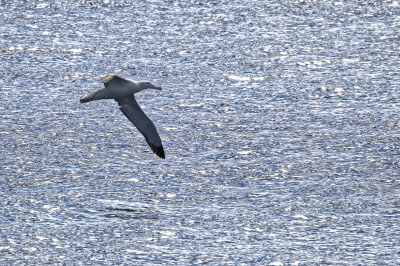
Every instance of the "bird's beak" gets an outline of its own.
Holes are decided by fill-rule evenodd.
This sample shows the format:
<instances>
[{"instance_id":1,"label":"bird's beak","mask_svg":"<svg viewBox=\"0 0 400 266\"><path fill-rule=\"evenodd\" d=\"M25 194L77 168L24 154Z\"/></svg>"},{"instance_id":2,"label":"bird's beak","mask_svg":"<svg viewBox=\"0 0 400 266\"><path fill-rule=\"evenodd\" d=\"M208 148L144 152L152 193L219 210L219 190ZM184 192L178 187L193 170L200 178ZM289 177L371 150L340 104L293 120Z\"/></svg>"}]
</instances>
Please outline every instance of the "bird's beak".
<instances>
[{"instance_id":1,"label":"bird's beak","mask_svg":"<svg viewBox=\"0 0 400 266\"><path fill-rule=\"evenodd\" d=\"M158 90L162 90L162 88L160 87L155 86L154 88Z\"/></svg>"}]
</instances>

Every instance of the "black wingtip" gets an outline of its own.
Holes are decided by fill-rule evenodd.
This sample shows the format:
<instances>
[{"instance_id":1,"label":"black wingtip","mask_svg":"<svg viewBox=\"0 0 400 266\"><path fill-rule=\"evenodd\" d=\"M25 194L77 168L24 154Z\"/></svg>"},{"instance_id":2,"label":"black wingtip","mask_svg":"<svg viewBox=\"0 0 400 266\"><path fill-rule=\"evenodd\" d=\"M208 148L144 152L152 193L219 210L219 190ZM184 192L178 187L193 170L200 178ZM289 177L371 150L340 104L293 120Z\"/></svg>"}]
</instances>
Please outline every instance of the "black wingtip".
<instances>
[{"instance_id":1,"label":"black wingtip","mask_svg":"<svg viewBox=\"0 0 400 266\"><path fill-rule=\"evenodd\" d=\"M163 146L157 146L150 142L148 138L145 135L145 139L147 143L153 152L158 156L163 159L165 159L165 155L164 151Z\"/></svg>"},{"instance_id":2,"label":"black wingtip","mask_svg":"<svg viewBox=\"0 0 400 266\"><path fill-rule=\"evenodd\" d=\"M80 99L80 103L85 103L90 101L91 100L85 99Z\"/></svg>"},{"instance_id":3,"label":"black wingtip","mask_svg":"<svg viewBox=\"0 0 400 266\"><path fill-rule=\"evenodd\" d=\"M158 156L163 159L165 159L165 154L162 146L159 147L154 145L152 145L150 146L153 152Z\"/></svg>"},{"instance_id":4,"label":"black wingtip","mask_svg":"<svg viewBox=\"0 0 400 266\"><path fill-rule=\"evenodd\" d=\"M164 147L156 147L156 153L160 158L165 159L165 154L163 148Z\"/></svg>"},{"instance_id":5,"label":"black wingtip","mask_svg":"<svg viewBox=\"0 0 400 266\"><path fill-rule=\"evenodd\" d=\"M148 142L149 145L152 151L158 156L163 159L165 159L165 155L164 150L162 146L155 146L155 145Z\"/></svg>"}]
</instances>

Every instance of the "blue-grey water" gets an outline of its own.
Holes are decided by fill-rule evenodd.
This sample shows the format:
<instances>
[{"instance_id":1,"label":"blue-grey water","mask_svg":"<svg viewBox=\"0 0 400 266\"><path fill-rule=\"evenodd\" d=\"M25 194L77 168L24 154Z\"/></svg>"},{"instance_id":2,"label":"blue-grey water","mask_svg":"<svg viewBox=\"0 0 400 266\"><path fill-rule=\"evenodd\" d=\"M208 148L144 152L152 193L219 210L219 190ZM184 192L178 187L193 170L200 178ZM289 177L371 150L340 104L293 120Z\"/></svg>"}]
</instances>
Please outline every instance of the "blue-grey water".
<instances>
[{"instance_id":1,"label":"blue-grey water","mask_svg":"<svg viewBox=\"0 0 400 266\"><path fill-rule=\"evenodd\" d=\"M400 1L288 1L284 0L182 1L85 1L36 1L0 1L0 264L82 264L187 265L200 264L223 265L398 264L400 257ZM167 159L163 160L152 153L142 136L124 116L112 100L79 104L79 100L86 92L102 88L98 80L110 72L132 79L147 79L163 87L162 91L149 90L139 93L136 98L146 113L154 122L163 141Z\"/></svg>"}]
</instances>

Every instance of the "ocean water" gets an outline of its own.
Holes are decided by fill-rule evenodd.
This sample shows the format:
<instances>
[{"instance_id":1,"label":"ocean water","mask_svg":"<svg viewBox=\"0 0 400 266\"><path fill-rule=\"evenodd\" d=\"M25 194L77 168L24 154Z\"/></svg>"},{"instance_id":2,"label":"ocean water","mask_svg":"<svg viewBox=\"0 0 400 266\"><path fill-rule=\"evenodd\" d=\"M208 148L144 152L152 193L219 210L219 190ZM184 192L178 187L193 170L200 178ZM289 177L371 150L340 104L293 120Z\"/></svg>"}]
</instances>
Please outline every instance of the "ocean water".
<instances>
[{"instance_id":1,"label":"ocean water","mask_svg":"<svg viewBox=\"0 0 400 266\"><path fill-rule=\"evenodd\" d=\"M234 1L55 1L0 1L0 264L165 265L309 265L315 264L396 265L400 260L400 1L254 1L250 0ZM154 122L163 141L166 159L162 160L152 153L142 136L124 116L112 100L79 104L79 99L86 93L102 87L97 80L110 73L133 79L147 79L163 87L162 91L149 90L139 93L136 98L146 113Z\"/></svg>"}]
</instances>

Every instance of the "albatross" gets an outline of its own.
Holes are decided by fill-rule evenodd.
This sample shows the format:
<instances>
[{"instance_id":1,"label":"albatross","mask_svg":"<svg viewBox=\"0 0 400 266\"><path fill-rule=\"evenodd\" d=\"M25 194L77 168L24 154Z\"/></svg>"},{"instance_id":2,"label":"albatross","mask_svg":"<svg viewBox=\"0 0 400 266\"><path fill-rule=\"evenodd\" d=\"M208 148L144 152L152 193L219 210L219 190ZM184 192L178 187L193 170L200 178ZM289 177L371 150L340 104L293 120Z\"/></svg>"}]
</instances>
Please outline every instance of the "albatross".
<instances>
[{"instance_id":1,"label":"albatross","mask_svg":"<svg viewBox=\"0 0 400 266\"><path fill-rule=\"evenodd\" d=\"M107 99L113 99L118 102L119 107L123 114L128 118L144 137L147 143L153 152L161 158L165 159L165 154L160 137L153 123L142 110L136 101L134 94L145 89L153 89L162 90L162 88L154 85L148 81L135 81L122 78L112 74L102 78L99 82L104 84L105 87L96 91L87 93L79 102L84 103L96 100Z\"/></svg>"}]
</instances>

